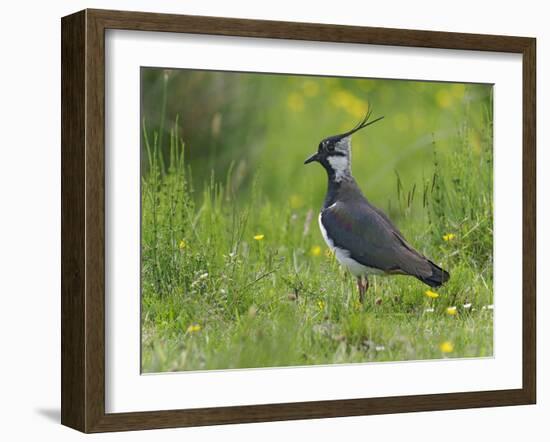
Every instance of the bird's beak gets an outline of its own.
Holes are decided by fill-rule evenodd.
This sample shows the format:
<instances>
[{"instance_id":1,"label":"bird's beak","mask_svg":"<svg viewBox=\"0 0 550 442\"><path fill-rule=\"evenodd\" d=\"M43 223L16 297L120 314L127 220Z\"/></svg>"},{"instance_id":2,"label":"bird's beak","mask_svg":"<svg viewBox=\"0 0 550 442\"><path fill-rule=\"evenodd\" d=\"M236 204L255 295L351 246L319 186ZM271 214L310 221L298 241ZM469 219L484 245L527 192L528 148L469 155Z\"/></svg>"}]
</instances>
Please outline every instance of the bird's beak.
<instances>
[{"instance_id":1,"label":"bird's beak","mask_svg":"<svg viewBox=\"0 0 550 442\"><path fill-rule=\"evenodd\" d=\"M315 161L319 161L319 157L317 152L309 157L304 161L304 164L307 164Z\"/></svg>"}]
</instances>

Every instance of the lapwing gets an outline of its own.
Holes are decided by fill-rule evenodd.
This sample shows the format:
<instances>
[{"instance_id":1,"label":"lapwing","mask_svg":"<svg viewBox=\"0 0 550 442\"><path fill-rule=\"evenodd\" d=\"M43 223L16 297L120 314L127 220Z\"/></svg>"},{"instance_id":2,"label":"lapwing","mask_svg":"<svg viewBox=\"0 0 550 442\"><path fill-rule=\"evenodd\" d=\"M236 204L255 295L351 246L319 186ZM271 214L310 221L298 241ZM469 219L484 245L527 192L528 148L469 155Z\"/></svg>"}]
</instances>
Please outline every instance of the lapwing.
<instances>
[{"instance_id":1,"label":"lapwing","mask_svg":"<svg viewBox=\"0 0 550 442\"><path fill-rule=\"evenodd\" d=\"M449 279L449 273L414 249L406 240L402 234L393 224L383 211L372 205L362 193L351 172L351 135L382 119L383 117L370 121L371 110L363 119L352 129L344 133L326 138L319 144L317 152L305 160L304 164L319 162L328 174L328 188L318 220L322 236L340 264L357 278L360 302L363 303L365 294L369 286L368 275L411 275L431 287L439 287Z\"/></svg>"}]
</instances>

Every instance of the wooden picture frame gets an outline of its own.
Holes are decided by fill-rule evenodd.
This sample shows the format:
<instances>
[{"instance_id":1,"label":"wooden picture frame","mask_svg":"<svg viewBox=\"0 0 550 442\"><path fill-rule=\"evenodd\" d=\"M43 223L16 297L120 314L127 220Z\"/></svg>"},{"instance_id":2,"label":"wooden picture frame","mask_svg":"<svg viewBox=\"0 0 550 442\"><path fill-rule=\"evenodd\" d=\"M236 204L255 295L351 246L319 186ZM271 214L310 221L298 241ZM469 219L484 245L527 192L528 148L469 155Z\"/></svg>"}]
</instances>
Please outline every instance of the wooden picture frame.
<instances>
[{"instance_id":1,"label":"wooden picture frame","mask_svg":"<svg viewBox=\"0 0 550 442\"><path fill-rule=\"evenodd\" d=\"M86 432L98 432L331 417L530 404L536 401L536 135L536 75L535 68L536 42L534 38L300 23L98 10L85 10L62 18L62 322L62 424ZM105 412L105 119L105 33L107 29L133 30L331 42L516 53L522 55L523 75L523 351L523 386L519 389L291 403L109 414Z\"/></svg>"}]
</instances>

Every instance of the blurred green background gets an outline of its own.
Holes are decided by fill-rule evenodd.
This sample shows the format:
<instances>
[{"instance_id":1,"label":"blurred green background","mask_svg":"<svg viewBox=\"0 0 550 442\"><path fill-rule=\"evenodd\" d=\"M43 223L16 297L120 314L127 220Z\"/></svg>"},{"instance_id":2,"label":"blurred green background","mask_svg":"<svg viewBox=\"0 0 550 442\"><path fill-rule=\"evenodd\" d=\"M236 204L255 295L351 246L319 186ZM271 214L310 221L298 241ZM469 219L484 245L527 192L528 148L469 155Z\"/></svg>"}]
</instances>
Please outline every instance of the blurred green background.
<instances>
[{"instance_id":1,"label":"blurred green background","mask_svg":"<svg viewBox=\"0 0 550 442\"><path fill-rule=\"evenodd\" d=\"M326 173L319 167L303 165L304 159L316 150L321 139L350 129L364 116L369 104L374 108L373 118L383 115L384 120L353 136L353 175L372 202L390 213L391 218L399 218L403 212L390 202L397 196L397 173L406 192L416 184L425 182L433 173L433 144L443 154L457 147L457 143L467 142L474 151L491 145L491 128L485 123L492 120L492 86L488 85L399 80L340 78L144 68L142 72L142 115L145 126L150 133L157 133L166 164L169 160L169 134L178 120L178 132L186 146L186 162L192 171L194 185L198 191L213 178L224 183L229 167L233 164L233 190L244 197L256 175L260 191L276 204L287 204L296 209L304 206L319 207L326 189ZM143 171L147 174L147 156L143 153ZM417 198L410 210L423 202Z\"/></svg>"}]
</instances>

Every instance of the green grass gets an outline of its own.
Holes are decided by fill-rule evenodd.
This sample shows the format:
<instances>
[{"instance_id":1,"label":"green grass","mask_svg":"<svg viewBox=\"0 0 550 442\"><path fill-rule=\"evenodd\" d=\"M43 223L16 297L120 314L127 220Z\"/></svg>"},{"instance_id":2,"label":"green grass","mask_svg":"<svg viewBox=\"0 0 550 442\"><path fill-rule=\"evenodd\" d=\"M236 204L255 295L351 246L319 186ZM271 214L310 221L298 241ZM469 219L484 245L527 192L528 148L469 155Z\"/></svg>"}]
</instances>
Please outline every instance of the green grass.
<instances>
[{"instance_id":1,"label":"green grass","mask_svg":"<svg viewBox=\"0 0 550 442\"><path fill-rule=\"evenodd\" d=\"M480 357L493 355L493 342L492 287L492 139L490 135L478 142L482 149L472 149L467 126L457 132L452 148L440 149L436 140L429 145L429 166L422 179L409 185L403 184L399 168L393 173L394 191L386 208L407 239L419 250L451 272L451 278L434 299L424 295L428 287L411 277L371 277L366 302L360 306L354 278L344 272L320 240L316 218L322 200L310 201L302 187L285 204L267 195L262 184L262 171L258 171L245 191L235 185L238 169L231 166L222 180L213 175L197 192L191 170L184 159L184 146L175 128L167 139L168 155L162 154L157 137L144 128L143 135L147 168L142 180L142 371L151 372L430 359L446 357ZM304 173L319 174L320 170L304 169ZM456 314L448 314L447 307L456 307ZM452 233L455 237L447 242L442 237Z\"/></svg>"}]
</instances>

